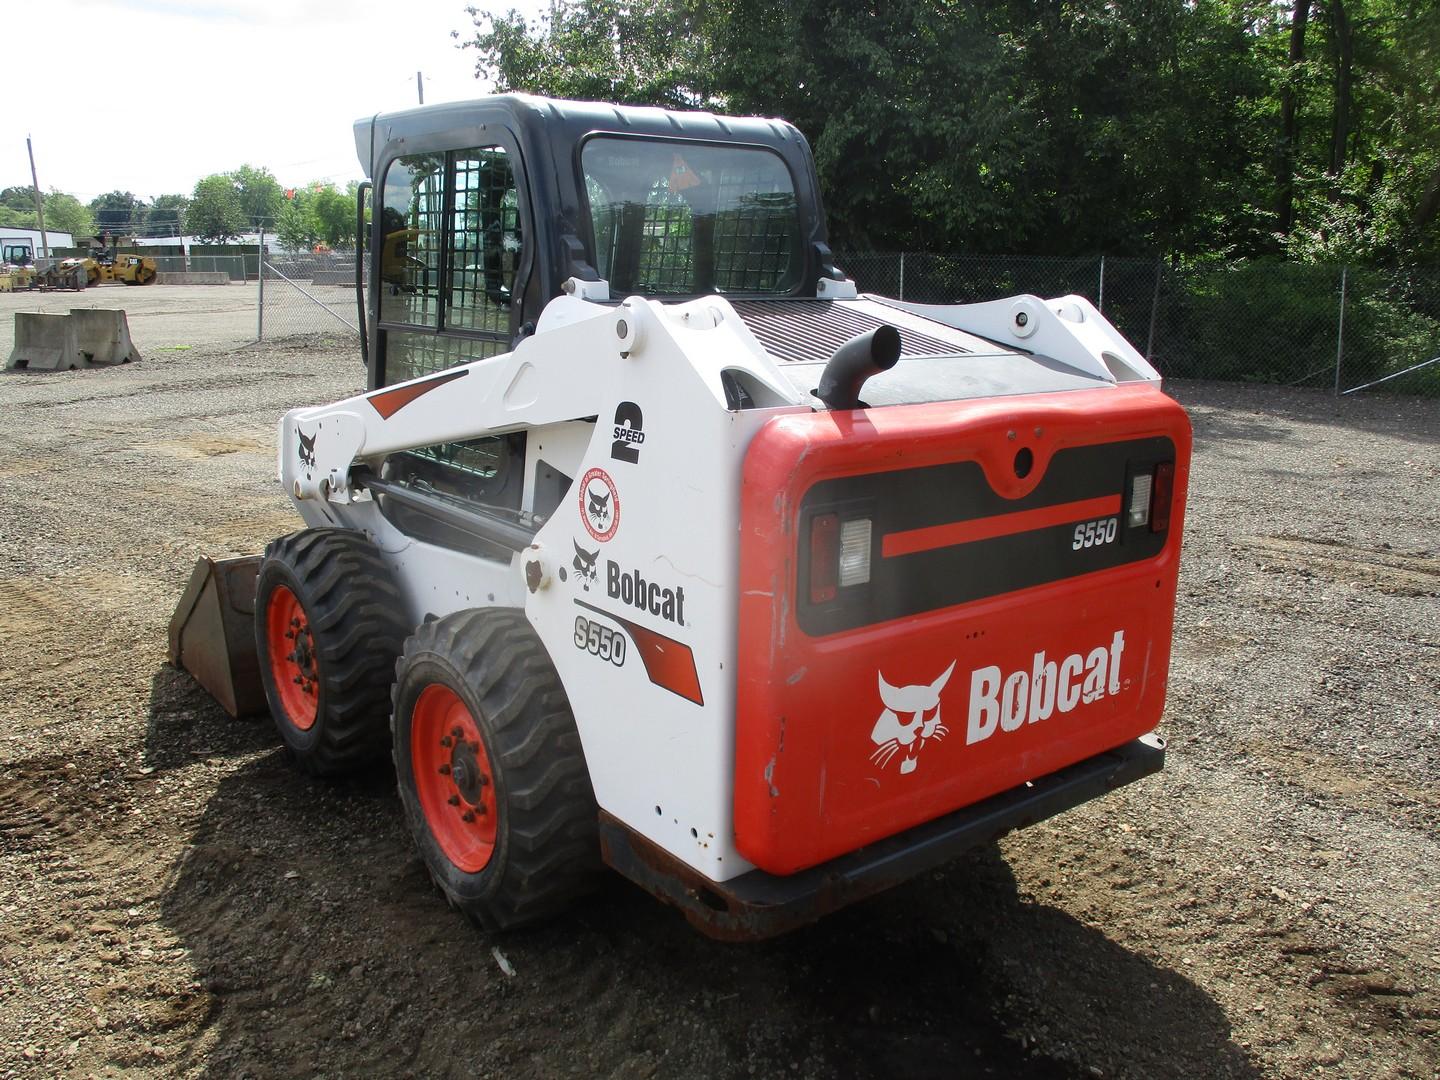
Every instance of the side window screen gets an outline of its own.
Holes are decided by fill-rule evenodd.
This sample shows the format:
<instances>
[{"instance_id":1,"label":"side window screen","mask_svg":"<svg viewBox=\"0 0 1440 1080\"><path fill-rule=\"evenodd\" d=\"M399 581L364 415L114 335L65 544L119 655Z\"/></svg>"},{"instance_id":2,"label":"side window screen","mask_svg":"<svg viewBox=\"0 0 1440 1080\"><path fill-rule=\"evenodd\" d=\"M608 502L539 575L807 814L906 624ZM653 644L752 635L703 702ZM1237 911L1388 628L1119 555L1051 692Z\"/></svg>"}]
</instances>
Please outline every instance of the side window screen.
<instances>
[{"instance_id":1,"label":"side window screen","mask_svg":"<svg viewBox=\"0 0 1440 1080\"><path fill-rule=\"evenodd\" d=\"M670 140L597 137L587 141L581 153L598 270L611 284L612 294L696 295L717 292L784 295L798 287L803 262L796 195L789 171L779 156L763 148L719 146Z\"/></svg>"},{"instance_id":2,"label":"side window screen","mask_svg":"<svg viewBox=\"0 0 1440 1080\"><path fill-rule=\"evenodd\" d=\"M509 351L511 298L523 248L519 195L511 158L501 146L402 156L388 166L382 192L382 245L377 254L382 294L380 311L384 385L390 385ZM520 505L524 435L511 435L432 445L391 455L382 467L383 475L439 496L517 510ZM382 503L382 510L408 534L453 546L469 544L442 524L430 521L421 513Z\"/></svg>"},{"instance_id":3,"label":"side window screen","mask_svg":"<svg viewBox=\"0 0 1440 1080\"><path fill-rule=\"evenodd\" d=\"M445 154L427 154L402 157L391 164L385 176L382 209L383 232L380 265L382 293L379 317L384 321L433 326L438 326L444 209Z\"/></svg>"},{"instance_id":4,"label":"side window screen","mask_svg":"<svg viewBox=\"0 0 1440 1080\"><path fill-rule=\"evenodd\" d=\"M455 195L451 221L451 270L447 324L454 327L508 333L512 290L523 244L515 179L507 154L500 148L456 152L454 164Z\"/></svg>"}]
</instances>

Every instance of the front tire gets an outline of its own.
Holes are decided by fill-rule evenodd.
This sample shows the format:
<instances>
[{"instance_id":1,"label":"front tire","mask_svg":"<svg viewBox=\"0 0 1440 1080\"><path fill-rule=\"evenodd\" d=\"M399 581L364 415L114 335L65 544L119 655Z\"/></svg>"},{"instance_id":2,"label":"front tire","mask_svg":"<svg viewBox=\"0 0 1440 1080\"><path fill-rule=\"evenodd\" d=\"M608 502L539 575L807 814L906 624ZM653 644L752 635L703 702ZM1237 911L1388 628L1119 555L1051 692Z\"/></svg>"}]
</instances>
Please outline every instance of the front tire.
<instances>
[{"instance_id":1,"label":"front tire","mask_svg":"<svg viewBox=\"0 0 1440 1080\"><path fill-rule=\"evenodd\" d=\"M539 639L521 611L510 609L466 610L426 624L411 637L397 666L393 697L393 748L399 791L411 831L432 878L450 902L487 930L507 929L551 918L593 887L600 868L596 803L565 691Z\"/></svg>"},{"instance_id":2,"label":"front tire","mask_svg":"<svg viewBox=\"0 0 1440 1080\"><path fill-rule=\"evenodd\" d=\"M390 679L409 627L398 586L374 545L360 533L338 529L305 529L268 544L257 580L255 637L262 679L275 724L290 754L302 769L316 775L339 775L383 758L387 746Z\"/></svg>"}]
</instances>

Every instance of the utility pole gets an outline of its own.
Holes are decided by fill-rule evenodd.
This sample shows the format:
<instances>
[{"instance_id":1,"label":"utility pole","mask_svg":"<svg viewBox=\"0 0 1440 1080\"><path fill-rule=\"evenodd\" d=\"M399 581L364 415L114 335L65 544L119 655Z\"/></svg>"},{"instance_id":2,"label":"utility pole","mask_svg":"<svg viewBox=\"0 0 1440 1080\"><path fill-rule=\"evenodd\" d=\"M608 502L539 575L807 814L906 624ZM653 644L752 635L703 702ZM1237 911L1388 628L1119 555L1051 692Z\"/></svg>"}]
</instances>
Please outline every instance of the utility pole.
<instances>
[{"instance_id":1,"label":"utility pole","mask_svg":"<svg viewBox=\"0 0 1440 1080\"><path fill-rule=\"evenodd\" d=\"M417 93L420 105L424 104L422 73L419 71L416 72L416 79Z\"/></svg>"},{"instance_id":2,"label":"utility pole","mask_svg":"<svg viewBox=\"0 0 1440 1080\"><path fill-rule=\"evenodd\" d=\"M30 136L27 135L27 150L31 167L34 198L37 214L37 221L41 235L42 256L49 258L50 254L43 213L43 202L37 178L32 145Z\"/></svg>"}]
</instances>

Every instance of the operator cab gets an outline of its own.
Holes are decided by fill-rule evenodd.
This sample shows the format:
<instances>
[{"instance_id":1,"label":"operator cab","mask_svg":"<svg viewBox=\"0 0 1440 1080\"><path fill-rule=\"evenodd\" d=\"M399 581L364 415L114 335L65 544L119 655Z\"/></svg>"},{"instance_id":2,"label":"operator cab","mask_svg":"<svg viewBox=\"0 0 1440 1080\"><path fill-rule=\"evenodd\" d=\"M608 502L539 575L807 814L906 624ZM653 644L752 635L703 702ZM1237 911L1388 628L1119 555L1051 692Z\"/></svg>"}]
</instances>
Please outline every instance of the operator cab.
<instances>
[{"instance_id":1,"label":"operator cab","mask_svg":"<svg viewBox=\"0 0 1440 1080\"><path fill-rule=\"evenodd\" d=\"M811 152L801 132L782 121L506 95L373 116L355 123L357 153L369 178L356 196L366 242L357 256L357 296L369 389L374 390L508 351L534 331L542 310L571 279L595 285L586 298L617 301L633 293L675 301L719 293L736 300L816 296L818 278L843 278L832 264ZM381 476L433 497L484 507L489 513L520 514L526 435L519 433L437 445L389 456ZM473 549L473 542L441 523L385 500L384 509L406 533L450 546ZM477 552L507 559L509 551Z\"/></svg>"}]
</instances>

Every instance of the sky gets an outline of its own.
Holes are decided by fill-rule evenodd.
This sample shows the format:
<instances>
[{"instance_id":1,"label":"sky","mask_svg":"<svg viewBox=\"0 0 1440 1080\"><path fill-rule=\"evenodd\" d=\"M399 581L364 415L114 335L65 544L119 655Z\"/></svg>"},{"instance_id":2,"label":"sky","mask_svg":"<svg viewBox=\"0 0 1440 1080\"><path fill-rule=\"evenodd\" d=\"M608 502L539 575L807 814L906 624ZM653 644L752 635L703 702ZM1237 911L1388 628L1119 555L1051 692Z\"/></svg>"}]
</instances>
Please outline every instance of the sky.
<instances>
[{"instance_id":1,"label":"sky","mask_svg":"<svg viewBox=\"0 0 1440 1080\"><path fill-rule=\"evenodd\" d=\"M485 0L128 0L10 0L3 17L10 90L0 108L0 188L31 183L25 140L32 136L40 187L68 192L87 202L103 192L128 190L147 200L169 193L191 194L197 179L248 164L269 168L287 188L322 179L342 184L361 177L351 127L357 118L417 104L416 71L422 71L426 104L480 97L489 88L475 78L475 51L459 49L451 31L474 37L466 3L485 9ZM533 19L546 0L498 0L497 10L517 9Z\"/></svg>"}]
</instances>

